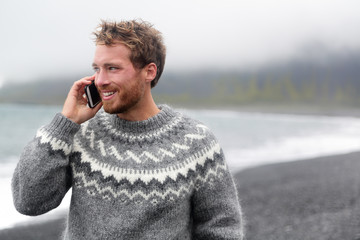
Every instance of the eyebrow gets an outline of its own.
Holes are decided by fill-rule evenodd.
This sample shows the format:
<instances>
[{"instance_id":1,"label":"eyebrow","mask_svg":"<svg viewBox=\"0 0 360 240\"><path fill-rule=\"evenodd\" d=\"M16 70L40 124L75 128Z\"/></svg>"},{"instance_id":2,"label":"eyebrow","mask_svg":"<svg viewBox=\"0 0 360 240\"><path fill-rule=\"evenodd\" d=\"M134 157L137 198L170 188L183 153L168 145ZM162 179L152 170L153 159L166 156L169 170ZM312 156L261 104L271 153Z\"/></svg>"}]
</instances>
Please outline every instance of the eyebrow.
<instances>
[{"instance_id":1,"label":"eyebrow","mask_svg":"<svg viewBox=\"0 0 360 240\"><path fill-rule=\"evenodd\" d=\"M120 67L121 65L122 64L108 63L104 63L103 65L104 67L115 66ZM97 67L99 66L95 63L92 63L92 67Z\"/></svg>"}]
</instances>

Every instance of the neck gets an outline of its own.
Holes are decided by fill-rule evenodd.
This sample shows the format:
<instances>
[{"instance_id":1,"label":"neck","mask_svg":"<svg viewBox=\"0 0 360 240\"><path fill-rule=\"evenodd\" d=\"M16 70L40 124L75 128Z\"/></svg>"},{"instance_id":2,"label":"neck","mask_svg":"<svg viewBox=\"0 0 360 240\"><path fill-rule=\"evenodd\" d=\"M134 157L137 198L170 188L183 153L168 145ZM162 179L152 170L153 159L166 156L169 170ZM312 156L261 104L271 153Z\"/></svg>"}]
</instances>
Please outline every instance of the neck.
<instances>
[{"instance_id":1,"label":"neck","mask_svg":"<svg viewBox=\"0 0 360 240\"><path fill-rule=\"evenodd\" d=\"M137 103L137 104L130 109L129 109L125 112L117 114L118 117L125 120L130 121L143 121L148 119L154 116L160 112L160 109L158 108L151 95L150 96Z\"/></svg>"}]
</instances>

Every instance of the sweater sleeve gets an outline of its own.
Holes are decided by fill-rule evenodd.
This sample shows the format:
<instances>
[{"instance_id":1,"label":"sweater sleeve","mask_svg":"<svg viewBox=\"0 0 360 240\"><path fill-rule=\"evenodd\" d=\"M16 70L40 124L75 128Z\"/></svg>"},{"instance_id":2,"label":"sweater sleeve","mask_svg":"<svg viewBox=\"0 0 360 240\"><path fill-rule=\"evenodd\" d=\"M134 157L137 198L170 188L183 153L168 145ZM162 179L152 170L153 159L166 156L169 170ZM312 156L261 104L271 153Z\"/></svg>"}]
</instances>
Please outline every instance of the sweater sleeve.
<instances>
[{"instance_id":1,"label":"sweater sleeve","mask_svg":"<svg viewBox=\"0 0 360 240\"><path fill-rule=\"evenodd\" d=\"M35 137L24 149L13 175L12 182L12 186L13 198L15 207L20 213L33 216L45 213L57 207L61 202L66 193L71 186L71 177L68 157L71 151L75 133L79 130L80 126L58 113L54 118L50 124L39 129Z\"/></svg>"},{"instance_id":2,"label":"sweater sleeve","mask_svg":"<svg viewBox=\"0 0 360 240\"><path fill-rule=\"evenodd\" d=\"M244 239L242 214L236 188L232 177L225 162L223 151L219 148L216 153L210 155L214 157L208 157L207 163L202 167L197 166L197 170L199 177L195 184L195 192L192 199L193 223L193 231L194 239L218 240L225 239Z\"/></svg>"}]
</instances>

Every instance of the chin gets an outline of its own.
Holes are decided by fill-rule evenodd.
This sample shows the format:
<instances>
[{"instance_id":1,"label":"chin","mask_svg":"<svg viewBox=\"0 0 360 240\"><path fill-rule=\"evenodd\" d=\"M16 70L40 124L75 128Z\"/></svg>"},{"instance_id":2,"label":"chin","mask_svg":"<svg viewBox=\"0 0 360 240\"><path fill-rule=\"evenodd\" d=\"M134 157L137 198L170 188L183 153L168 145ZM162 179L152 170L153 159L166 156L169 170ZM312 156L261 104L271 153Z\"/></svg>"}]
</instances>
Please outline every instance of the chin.
<instances>
[{"instance_id":1,"label":"chin","mask_svg":"<svg viewBox=\"0 0 360 240\"><path fill-rule=\"evenodd\" d=\"M125 105L124 107L124 105L118 106L110 106L105 104L104 103L103 108L106 113L113 114L120 114L126 112L129 108L129 107Z\"/></svg>"},{"instance_id":2,"label":"chin","mask_svg":"<svg viewBox=\"0 0 360 240\"><path fill-rule=\"evenodd\" d=\"M117 110L119 109L110 108L103 107L104 111L109 114L115 114L122 113Z\"/></svg>"}]
</instances>

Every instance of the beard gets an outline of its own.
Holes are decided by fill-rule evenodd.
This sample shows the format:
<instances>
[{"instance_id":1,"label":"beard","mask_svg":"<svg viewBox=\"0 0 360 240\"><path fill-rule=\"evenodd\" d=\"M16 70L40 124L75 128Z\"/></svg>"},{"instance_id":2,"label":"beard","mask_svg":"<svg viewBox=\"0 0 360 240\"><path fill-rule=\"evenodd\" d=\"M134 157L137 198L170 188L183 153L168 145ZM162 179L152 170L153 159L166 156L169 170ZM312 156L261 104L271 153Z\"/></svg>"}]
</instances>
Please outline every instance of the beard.
<instances>
[{"instance_id":1,"label":"beard","mask_svg":"<svg viewBox=\"0 0 360 240\"><path fill-rule=\"evenodd\" d=\"M116 101L117 102L113 102L107 103L108 102L103 102L103 107L104 111L110 114L118 114L125 113L134 108L142 99L144 95L145 90L145 86L139 81L136 81L135 85L132 85L131 88L125 89L118 91L118 95Z\"/></svg>"}]
</instances>

